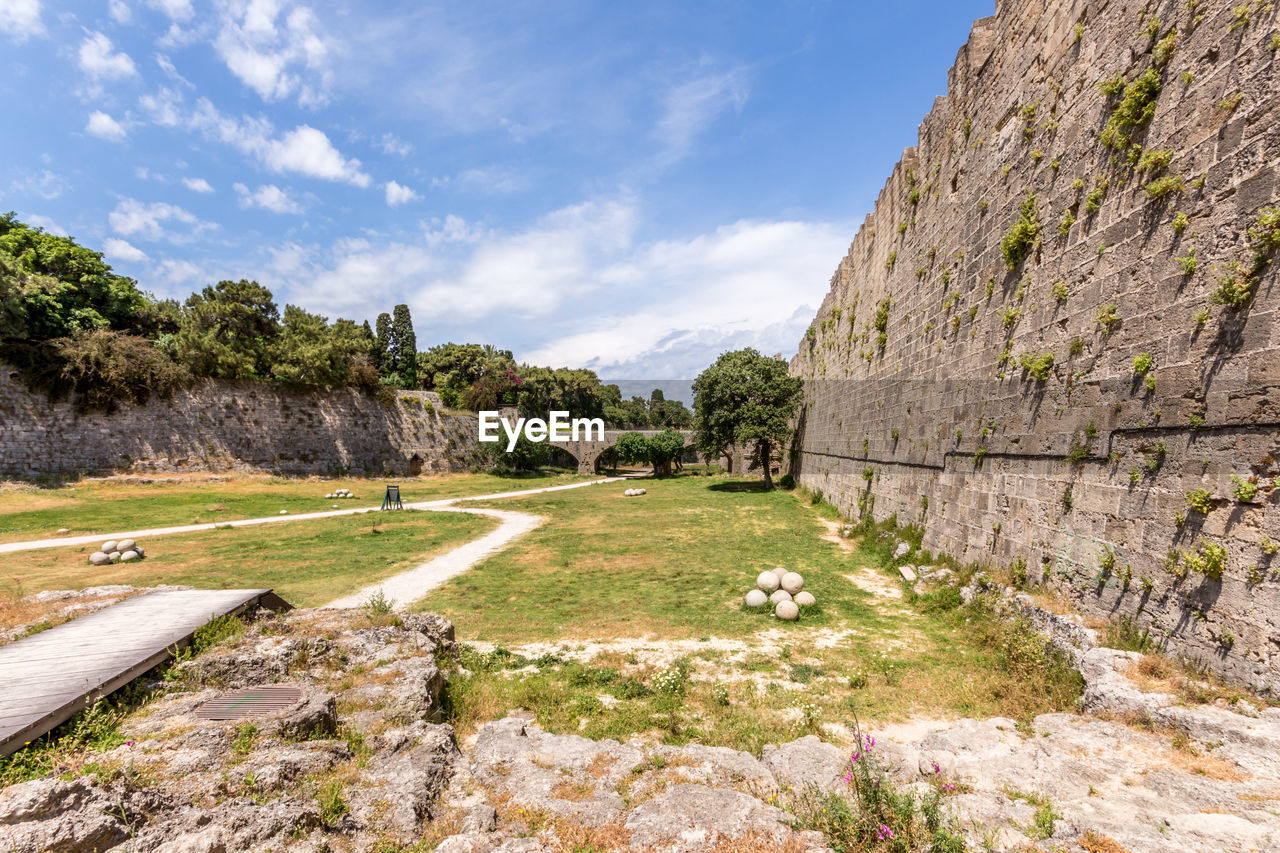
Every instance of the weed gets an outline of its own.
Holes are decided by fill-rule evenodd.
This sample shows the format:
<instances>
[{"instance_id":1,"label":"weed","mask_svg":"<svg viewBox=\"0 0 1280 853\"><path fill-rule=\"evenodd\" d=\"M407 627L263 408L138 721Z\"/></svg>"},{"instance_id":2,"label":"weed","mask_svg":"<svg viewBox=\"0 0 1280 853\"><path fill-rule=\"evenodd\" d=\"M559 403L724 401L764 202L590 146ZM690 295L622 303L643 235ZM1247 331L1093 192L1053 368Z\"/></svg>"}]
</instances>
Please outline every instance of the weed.
<instances>
[{"instance_id":1,"label":"weed","mask_svg":"<svg viewBox=\"0 0 1280 853\"><path fill-rule=\"evenodd\" d=\"M1183 211L1176 211L1170 223L1175 234L1180 235L1185 230L1189 223L1189 218Z\"/></svg>"},{"instance_id":2,"label":"weed","mask_svg":"<svg viewBox=\"0 0 1280 853\"><path fill-rule=\"evenodd\" d=\"M1019 217L1001 240L1001 250L1009 269L1014 269L1026 259L1032 250L1040 242L1041 225L1039 221L1036 195L1029 192L1022 205Z\"/></svg>"},{"instance_id":3,"label":"weed","mask_svg":"<svg viewBox=\"0 0 1280 853\"><path fill-rule=\"evenodd\" d=\"M1023 353L1020 358L1020 364L1025 371L1037 381L1042 382L1046 381L1051 373L1054 362L1054 355L1050 352L1042 353Z\"/></svg>"},{"instance_id":4,"label":"weed","mask_svg":"<svg viewBox=\"0 0 1280 853\"><path fill-rule=\"evenodd\" d=\"M1229 476L1233 483L1233 495L1236 501L1243 503L1251 503L1257 495L1258 491L1258 487L1256 477L1252 477L1248 479L1243 479L1233 473Z\"/></svg>"},{"instance_id":5,"label":"weed","mask_svg":"<svg viewBox=\"0 0 1280 853\"><path fill-rule=\"evenodd\" d=\"M1161 86L1159 73L1154 69L1150 69L1123 89L1123 94L1113 110L1100 136L1103 146L1115 149L1128 149L1133 143L1133 134L1146 125L1154 115L1155 105Z\"/></svg>"},{"instance_id":6,"label":"weed","mask_svg":"<svg viewBox=\"0 0 1280 853\"><path fill-rule=\"evenodd\" d=\"M1143 352L1136 356L1133 360L1133 372L1138 375L1146 374L1151 369L1153 362L1152 356L1148 353Z\"/></svg>"},{"instance_id":7,"label":"weed","mask_svg":"<svg viewBox=\"0 0 1280 853\"><path fill-rule=\"evenodd\" d=\"M1186 492L1186 503L1191 510L1206 516L1212 511L1213 505L1211 493L1207 489L1200 488L1192 490Z\"/></svg>"}]
</instances>

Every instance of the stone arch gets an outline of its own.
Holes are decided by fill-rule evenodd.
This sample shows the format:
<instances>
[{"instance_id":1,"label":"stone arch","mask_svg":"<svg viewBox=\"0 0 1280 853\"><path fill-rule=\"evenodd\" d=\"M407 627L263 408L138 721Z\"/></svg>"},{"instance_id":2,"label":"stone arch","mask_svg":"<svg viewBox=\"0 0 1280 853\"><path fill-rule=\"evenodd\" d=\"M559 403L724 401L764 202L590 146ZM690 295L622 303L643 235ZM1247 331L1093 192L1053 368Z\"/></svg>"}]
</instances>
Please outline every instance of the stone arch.
<instances>
[{"instance_id":1,"label":"stone arch","mask_svg":"<svg viewBox=\"0 0 1280 853\"><path fill-rule=\"evenodd\" d=\"M424 461L420 454L415 452L408 460L408 474L411 476L418 476L423 472L424 466Z\"/></svg>"}]
</instances>

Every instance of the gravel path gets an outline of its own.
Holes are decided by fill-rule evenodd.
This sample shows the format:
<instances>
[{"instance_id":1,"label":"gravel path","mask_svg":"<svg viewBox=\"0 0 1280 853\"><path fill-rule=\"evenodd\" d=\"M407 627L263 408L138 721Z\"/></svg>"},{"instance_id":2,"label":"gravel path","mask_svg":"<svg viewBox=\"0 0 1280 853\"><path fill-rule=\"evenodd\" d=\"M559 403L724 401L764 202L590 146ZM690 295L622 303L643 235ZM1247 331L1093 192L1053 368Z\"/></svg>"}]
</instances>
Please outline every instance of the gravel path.
<instances>
[{"instance_id":1,"label":"gravel path","mask_svg":"<svg viewBox=\"0 0 1280 853\"><path fill-rule=\"evenodd\" d=\"M379 507L365 507L309 513L277 515L265 517L129 531L6 543L0 543L0 554L43 549L102 543L111 539L148 539L161 536L205 531L230 527L241 527L339 517L380 511ZM573 484L457 498L451 498L405 504L405 509L422 510L437 510L462 501L476 501L525 496L618 481L626 478L610 477Z\"/></svg>"}]
</instances>

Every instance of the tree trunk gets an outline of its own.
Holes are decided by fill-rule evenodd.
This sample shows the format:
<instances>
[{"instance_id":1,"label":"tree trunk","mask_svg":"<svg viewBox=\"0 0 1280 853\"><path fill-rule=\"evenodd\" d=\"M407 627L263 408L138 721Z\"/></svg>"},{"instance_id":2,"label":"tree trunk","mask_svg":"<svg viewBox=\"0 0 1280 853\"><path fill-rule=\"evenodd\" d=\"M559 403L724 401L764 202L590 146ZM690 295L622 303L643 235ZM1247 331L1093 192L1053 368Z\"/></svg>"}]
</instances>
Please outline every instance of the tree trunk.
<instances>
[{"instance_id":1,"label":"tree trunk","mask_svg":"<svg viewBox=\"0 0 1280 853\"><path fill-rule=\"evenodd\" d=\"M773 489L773 482L771 472L771 449L770 442L766 441L761 441L758 446L758 453L761 466L763 471L764 481L766 491Z\"/></svg>"}]
</instances>

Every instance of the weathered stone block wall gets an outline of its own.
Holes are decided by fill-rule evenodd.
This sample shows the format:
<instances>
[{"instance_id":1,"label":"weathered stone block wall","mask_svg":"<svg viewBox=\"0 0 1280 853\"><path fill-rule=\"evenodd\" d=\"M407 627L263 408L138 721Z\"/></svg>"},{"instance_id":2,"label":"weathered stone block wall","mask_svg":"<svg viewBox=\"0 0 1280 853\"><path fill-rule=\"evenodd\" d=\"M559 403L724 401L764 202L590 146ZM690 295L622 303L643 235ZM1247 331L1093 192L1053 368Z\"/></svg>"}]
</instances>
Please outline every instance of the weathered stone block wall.
<instances>
[{"instance_id":1,"label":"weathered stone block wall","mask_svg":"<svg viewBox=\"0 0 1280 853\"><path fill-rule=\"evenodd\" d=\"M240 470L298 475L352 473L374 475L463 471L477 460L477 422L473 416L444 413L435 393L402 391L384 397L350 388L328 390L291 388L278 383L205 380L166 399L154 398L143 406L122 405L116 412L78 414L70 402L51 403L44 395L29 392L12 369L0 364L0 476L26 478L53 475L123 471Z\"/></svg>"},{"instance_id":2,"label":"weathered stone block wall","mask_svg":"<svg viewBox=\"0 0 1280 853\"><path fill-rule=\"evenodd\" d=\"M967 560L1027 564L1030 575L1061 586L1089 615L1136 618L1178 653L1264 690L1280 690L1280 558L1272 561L1266 539L1280 541L1275 484L1280 462L1280 328L1276 327L1277 263L1262 269L1251 302L1235 309L1212 303L1211 295L1234 261L1248 268L1254 255L1247 231L1280 194L1280 67L1277 61L1277 12L1260 3L1005 0L993 17L978 21L949 75L947 91L920 126L918 145L904 153L840 266L791 370L806 379L806 405L790 464L804 486L820 490L849 514L924 523L926 547ZM1100 136L1118 101L1098 86L1118 73L1129 83L1154 66L1162 82L1151 121L1132 136L1137 149L1109 149ZM1026 262L1009 269L1000 247L1030 193L1043 231ZM1187 570L1179 551L1194 554L1216 545L1227 549L1222 578ZM1130 164L1131 154L1169 151L1168 167L1141 174ZM1146 186L1161 176L1183 176L1182 188L1154 199ZM1247 504L1233 498L1234 476L1259 481L1258 495ZM1187 491L1209 490L1214 506L1206 516L1187 509ZM1043 382L1021 365L1021 355L1054 357ZM1135 373L1134 358L1145 352L1153 361L1147 374Z\"/></svg>"}]
</instances>

